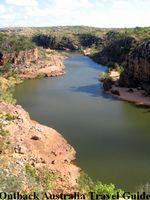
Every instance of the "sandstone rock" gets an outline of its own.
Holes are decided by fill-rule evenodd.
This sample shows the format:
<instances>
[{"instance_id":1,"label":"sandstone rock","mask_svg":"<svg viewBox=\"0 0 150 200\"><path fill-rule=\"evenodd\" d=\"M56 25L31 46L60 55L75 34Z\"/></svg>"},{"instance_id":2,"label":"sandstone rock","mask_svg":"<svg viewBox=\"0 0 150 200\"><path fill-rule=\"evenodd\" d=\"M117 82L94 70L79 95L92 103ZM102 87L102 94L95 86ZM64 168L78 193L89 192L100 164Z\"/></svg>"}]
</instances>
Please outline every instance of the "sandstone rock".
<instances>
[{"instance_id":1,"label":"sandstone rock","mask_svg":"<svg viewBox=\"0 0 150 200\"><path fill-rule=\"evenodd\" d=\"M150 41L140 44L127 58L127 63L124 71L121 75L119 82L120 85L126 87L139 87L145 84L148 86L150 85ZM148 87L144 87L146 90L146 91L150 92L149 91Z\"/></svg>"},{"instance_id":2,"label":"sandstone rock","mask_svg":"<svg viewBox=\"0 0 150 200\"><path fill-rule=\"evenodd\" d=\"M38 50L36 47L35 49L20 51L21 52L6 53L2 53L1 51L0 56L0 65L6 65L7 63L11 63L15 65L23 64L27 64L28 65L37 60L39 56L38 54Z\"/></svg>"},{"instance_id":3,"label":"sandstone rock","mask_svg":"<svg viewBox=\"0 0 150 200\"><path fill-rule=\"evenodd\" d=\"M87 56L91 54L91 48L86 48L88 49L84 49L83 52L84 55Z\"/></svg>"},{"instance_id":4,"label":"sandstone rock","mask_svg":"<svg viewBox=\"0 0 150 200\"><path fill-rule=\"evenodd\" d=\"M111 65L116 62L120 64L120 63L124 62L131 49L136 42L136 40L132 37L124 37L126 38L116 40L112 42L105 47L104 47L102 51L93 55L92 58L97 62L106 65Z\"/></svg>"},{"instance_id":5,"label":"sandstone rock","mask_svg":"<svg viewBox=\"0 0 150 200\"><path fill-rule=\"evenodd\" d=\"M18 73L20 77L24 79L31 78L41 77L48 76L46 77L55 76L59 76L64 74L65 73L64 68L65 68L62 61L63 59L58 53L49 51L48 50L47 54L45 50L46 57L44 58L40 57L39 54L38 49L36 48L34 49L23 51L11 53L5 53L0 56L0 64L4 66L0 67L5 71L5 66L7 63L11 63L11 69Z\"/></svg>"},{"instance_id":6,"label":"sandstone rock","mask_svg":"<svg viewBox=\"0 0 150 200\"><path fill-rule=\"evenodd\" d=\"M1 112L17 116L15 120L5 126L6 130L8 130L10 134L9 135L9 144L13 147L14 151L10 151L8 155L2 151L0 155L3 156L6 162L7 155L11 160L8 161L14 166L14 163L18 163L17 166L16 175L22 173L26 164L32 165L36 168L46 169L55 174L59 176L57 178L54 182L54 188L55 192L60 191L61 187L66 192L70 192L72 189L77 187L77 183L76 180L79 176L79 168L75 166L72 162L75 158L75 151L67 142L57 131L53 129L40 124L37 122L31 120L29 114L23 110L21 106L8 105L5 103L0 103L0 108ZM39 136L40 140L35 141L30 138L34 136ZM22 118L23 122L18 120L18 116ZM23 179L27 174L21 174ZM35 126L39 130L34 129ZM64 162L64 160L68 160L68 162Z\"/></svg>"},{"instance_id":7,"label":"sandstone rock","mask_svg":"<svg viewBox=\"0 0 150 200\"><path fill-rule=\"evenodd\" d=\"M18 144L14 146L14 149L15 153L21 154L25 154L27 150L28 149L24 146L22 146Z\"/></svg>"}]
</instances>

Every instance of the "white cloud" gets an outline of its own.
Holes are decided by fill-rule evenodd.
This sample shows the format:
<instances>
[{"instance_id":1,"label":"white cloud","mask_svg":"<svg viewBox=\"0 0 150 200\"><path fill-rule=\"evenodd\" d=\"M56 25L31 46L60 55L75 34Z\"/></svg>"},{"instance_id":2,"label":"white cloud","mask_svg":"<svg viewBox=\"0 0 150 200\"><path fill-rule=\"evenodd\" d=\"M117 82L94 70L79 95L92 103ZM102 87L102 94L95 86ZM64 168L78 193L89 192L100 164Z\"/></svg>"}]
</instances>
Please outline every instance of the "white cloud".
<instances>
[{"instance_id":1,"label":"white cloud","mask_svg":"<svg viewBox=\"0 0 150 200\"><path fill-rule=\"evenodd\" d=\"M49 8L41 9L38 7L26 7L26 16L33 17L42 17L47 16L51 13L50 12Z\"/></svg>"},{"instance_id":2,"label":"white cloud","mask_svg":"<svg viewBox=\"0 0 150 200\"><path fill-rule=\"evenodd\" d=\"M39 26L62 25L85 25L101 27L124 27L145 26L149 25L150 18L150 14L149 10L150 6L150 0L88 0L5 0L5 4L3 3L0 4L0 18L9 20L14 19L11 26L17 26L15 25L24 26ZM8 24L1 20L0 24L7 25Z\"/></svg>"},{"instance_id":3,"label":"white cloud","mask_svg":"<svg viewBox=\"0 0 150 200\"><path fill-rule=\"evenodd\" d=\"M37 6L38 4L37 0L6 0L6 3L9 4L19 6Z\"/></svg>"},{"instance_id":4,"label":"white cloud","mask_svg":"<svg viewBox=\"0 0 150 200\"><path fill-rule=\"evenodd\" d=\"M4 11L6 10L4 6L4 5L0 4L0 13L6 12Z\"/></svg>"},{"instance_id":5,"label":"white cloud","mask_svg":"<svg viewBox=\"0 0 150 200\"><path fill-rule=\"evenodd\" d=\"M15 16L11 14L5 13L7 14L0 15L0 19L4 20L8 21L6 20L13 21L15 18Z\"/></svg>"}]
</instances>

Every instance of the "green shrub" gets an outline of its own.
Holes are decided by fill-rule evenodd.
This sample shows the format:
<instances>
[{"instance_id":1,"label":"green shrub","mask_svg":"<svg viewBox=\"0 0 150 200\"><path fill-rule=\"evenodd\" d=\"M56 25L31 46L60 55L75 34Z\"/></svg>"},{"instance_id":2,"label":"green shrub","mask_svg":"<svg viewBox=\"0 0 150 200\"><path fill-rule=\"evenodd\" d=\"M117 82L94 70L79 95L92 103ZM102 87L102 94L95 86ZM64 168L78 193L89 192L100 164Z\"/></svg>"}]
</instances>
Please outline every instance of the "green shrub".
<instances>
[{"instance_id":1,"label":"green shrub","mask_svg":"<svg viewBox=\"0 0 150 200\"><path fill-rule=\"evenodd\" d=\"M16 98L15 100L12 93L10 90L6 90L8 91L0 92L0 101L3 101L9 104L13 104L13 106L16 102Z\"/></svg>"},{"instance_id":2,"label":"green shrub","mask_svg":"<svg viewBox=\"0 0 150 200\"><path fill-rule=\"evenodd\" d=\"M18 177L12 174L9 174L8 169L7 171L4 169L0 169L0 175L1 179L0 184L0 191L3 192L11 193L16 192L21 190L22 184L20 178L21 177Z\"/></svg>"},{"instance_id":3,"label":"green shrub","mask_svg":"<svg viewBox=\"0 0 150 200\"><path fill-rule=\"evenodd\" d=\"M26 164L25 169L26 175L27 173L27 178L29 179L30 183L29 183L31 188L39 188L41 190L46 191L52 189L53 185L53 181L57 178L56 174L52 173L49 169L45 168L36 168L30 165L31 164Z\"/></svg>"},{"instance_id":4,"label":"green shrub","mask_svg":"<svg viewBox=\"0 0 150 200\"><path fill-rule=\"evenodd\" d=\"M4 126L1 122L0 125L0 135L2 136L6 136L8 133L8 131L4 129Z\"/></svg>"},{"instance_id":5,"label":"green shrub","mask_svg":"<svg viewBox=\"0 0 150 200\"><path fill-rule=\"evenodd\" d=\"M121 195L122 197L123 192L124 194L123 190L119 189L118 189L112 184L103 184L99 182L95 184L94 184L92 188L91 189L92 192L95 192L95 194L102 195L108 195L111 197L109 198L109 197L105 199L110 199L111 200L113 199L112 196L117 194L118 191L120 197ZM94 199L96 199L95 197Z\"/></svg>"},{"instance_id":6,"label":"green shrub","mask_svg":"<svg viewBox=\"0 0 150 200\"><path fill-rule=\"evenodd\" d=\"M117 188L112 184L103 184L100 182L94 182L87 174L83 173L82 172L78 181L79 187L80 190L86 192L87 196L90 192L92 192L99 195L104 195L108 194L110 196L110 200L112 200L112 195L116 195L117 193L118 192L121 197L124 192L123 191L123 190ZM97 198L95 197L94 197L93 200ZM89 198L90 200L90 195Z\"/></svg>"},{"instance_id":7,"label":"green shrub","mask_svg":"<svg viewBox=\"0 0 150 200\"><path fill-rule=\"evenodd\" d=\"M33 43L31 38L27 36L21 35L11 34L7 35L9 34L0 33L0 51L10 52L14 52L14 51L18 52L22 50L30 49L35 48L35 44Z\"/></svg>"},{"instance_id":8,"label":"green shrub","mask_svg":"<svg viewBox=\"0 0 150 200\"><path fill-rule=\"evenodd\" d=\"M8 113L6 114L0 113L0 119L3 119L8 121L12 121L16 119L16 116L12 115Z\"/></svg>"},{"instance_id":9,"label":"green shrub","mask_svg":"<svg viewBox=\"0 0 150 200\"><path fill-rule=\"evenodd\" d=\"M102 72L99 76L101 81L107 79L111 79L109 70L108 72Z\"/></svg>"}]
</instances>

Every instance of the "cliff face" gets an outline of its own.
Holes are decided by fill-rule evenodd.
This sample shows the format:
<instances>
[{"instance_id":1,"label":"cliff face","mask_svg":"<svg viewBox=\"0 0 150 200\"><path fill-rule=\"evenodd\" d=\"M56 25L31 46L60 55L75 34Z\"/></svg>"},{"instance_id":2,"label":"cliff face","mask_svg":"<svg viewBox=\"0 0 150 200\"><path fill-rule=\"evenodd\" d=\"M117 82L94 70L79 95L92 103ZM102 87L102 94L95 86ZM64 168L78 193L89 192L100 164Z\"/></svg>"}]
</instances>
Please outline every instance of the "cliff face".
<instances>
[{"instance_id":1,"label":"cliff face","mask_svg":"<svg viewBox=\"0 0 150 200\"><path fill-rule=\"evenodd\" d=\"M102 44L102 40L101 38L91 34L74 34L70 36L69 35L65 36L66 35L61 36L61 35L56 36L48 35L41 34L33 37L33 41L39 46L41 46L44 48L49 48L57 50L81 50L81 49L86 47L90 47L93 45L94 45L98 46Z\"/></svg>"},{"instance_id":2,"label":"cliff face","mask_svg":"<svg viewBox=\"0 0 150 200\"><path fill-rule=\"evenodd\" d=\"M79 48L79 44L75 41L70 38L71 37L66 37L64 36L60 37L45 35L38 35L34 37L33 40L38 46L41 46L45 48L49 48L59 50L78 50Z\"/></svg>"},{"instance_id":3,"label":"cliff face","mask_svg":"<svg viewBox=\"0 0 150 200\"><path fill-rule=\"evenodd\" d=\"M121 86L130 87L134 87L147 85L147 87L150 83L150 41L149 41L141 44L128 56L126 62L127 62L126 65L124 72L121 74L120 81L119 81Z\"/></svg>"},{"instance_id":4,"label":"cliff face","mask_svg":"<svg viewBox=\"0 0 150 200\"><path fill-rule=\"evenodd\" d=\"M97 53L91 57L97 62L106 65L117 62L117 63L121 63L125 61L126 57L131 50L131 49L135 43L135 39L131 37L125 37L125 38L117 40L112 42L108 45L105 46L101 52Z\"/></svg>"},{"instance_id":5,"label":"cliff face","mask_svg":"<svg viewBox=\"0 0 150 200\"><path fill-rule=\"evenodd\" d=\"M18 52L10 53L2 53L1 51L0 56L0 65L5 65L9 62L16 65L23 64L23 63L25 64L29 64L36 61L37 60L39 56L38 55L38 51L36 47L35 49L27 50Z\"/></svg>"},{"instance_id":6,"label":"cliff face","mask_svg":"<svg viewBox=\"0 0 150 200\"><path fill-rule=\"evenodd\" d=\"M53 129L42 125L36 122L31 120L29 114L23 110L21 106L9 105L5 103L0 103L0 146L0 165L1 181L7 184L7 179L9 180L14 174L14 178L19 184L16 185L13 191L19 187L19 191L28 192L32 190L42 191L43 189L50 190L54 192L69 192L76 189L77 184L76 180L77 180L79 176L79 168L70 162L75 159L75 151L59 133ZM11 190L14 186L13 184L9 186L8 191L12 191ZM5 180L2 178L5 173ZM49 187L50 183L51 184L50 189Z\"/></svg>"},{"instance_id":7,"label":"cliff face","mask_svg":"<svg viewBox=\"0 0 150 200\"><path fill-rule=\"evenodd\" d=\"M52 50L46 51L42 50L41 49L42 53L36 48L34 49L17 52L11 53L1 53L0 56L0 65L1 70L5 73L9 73L9 71L17 72L22 78L34 78L38 76L56 76L64 74L64 66L62 61L62 57L57 53L54 51L50 51ZM41 57L41 54L44 54L44 56L42 55Z\"/></svg>"}]
</instances>

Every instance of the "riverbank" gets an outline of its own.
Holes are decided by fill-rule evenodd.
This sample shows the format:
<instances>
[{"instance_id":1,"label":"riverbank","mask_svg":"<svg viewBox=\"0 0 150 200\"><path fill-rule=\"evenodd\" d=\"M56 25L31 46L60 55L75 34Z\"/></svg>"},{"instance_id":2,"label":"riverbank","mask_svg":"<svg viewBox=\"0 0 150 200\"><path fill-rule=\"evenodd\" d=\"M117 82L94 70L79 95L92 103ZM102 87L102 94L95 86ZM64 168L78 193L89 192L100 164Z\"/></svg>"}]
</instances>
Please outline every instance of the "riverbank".
<instances>
[{"instance_id":1,"label":"riverbank","mask_svg":"<svg viewBox=\"0 0 150 200\"><path fill-rule=\"evenodd\" d=\"M10 176L12 172L12 168L16 169L14 175L19 178L17 179L23 180L21 184L21 191L27 192L31 190L31 186L25 176L26 172L24 167L28 165L35 170L42 170L47 169L49 173L52 173L55 178L50 181L52 185L50 189L54 192L69 192L77 187L77 180L79 176L79 168L71 163L75 158L75 151L59 133L55 130L51 128L42 125L32 120L29 115L21 106L17 105L9 105L1 101L0 106L0 123L2 128L0 136L1 144L1 154L0 161L1 159L0 171L5 164L5 170L7 170L7 176ZM2 146L2 143L4 140L8 142L7 149L4 142ZM35 185L33 183L32 187ZM31 178L34 179L34 177Z\"/></svg>"},{"instance_id":2,"label":"riverbank","mask_svg":"<svg viewBox=\"0 0 150 200\"><path fill-rule=\"evenodd\" d=\"M16 182L20 182L19 190L23 192L30 192L31 190L47 190L55 193L60 192L66 193L68 192L77 191L77 180L80 175L80 169L71 162L75 159L75 151L63 137L63 136L53 129L40 124L37 122L32 120L27 112L19 105L13 105L7 92L10 88L20 83L25 79L32 79L37 77L50 76L59 76L65 74L63 62L64 57L53 51L47 50L45 53L45 58L38 58L33 62L28 62L12 66L17 68L18 77L16 78L11 77L3 78L8 76L5 74L0 80L2 99L0 103L0 145L1 143L0 152L0 172L3 172L8 178L8 182L10 176L13 176ZM10 102L6 103L3 101L7 99L2 97L6 95ZM36 185L38 183L34 176L41 179L39 183L41 185ZM29 174L33 176L29 183ZM16 185L14 189L18 190ZM11 170L15 169L15 173ZM33 174L30 174L31 170ZM7 184L5 181L3 184ZM9 190L11 190L10 186Z\"/></svg>"},{"instance_id":3,"label":"riverbank","mask_svg":"<svg viewBox=\"0 0 150 200\"><path fill-rule=\"evenodd\" d=\"M111 71L109 74L109 79L111 79L113 83L112 85L111 83L111 88L107 91L105 92L107 93L118 98L118 99L133 103L138 106L145 107L150 107L150 97L145 91L140 88L135 88L119 87L118 83L120 76L119 72L115 71Z\"/></svg>"}]
</instances>

